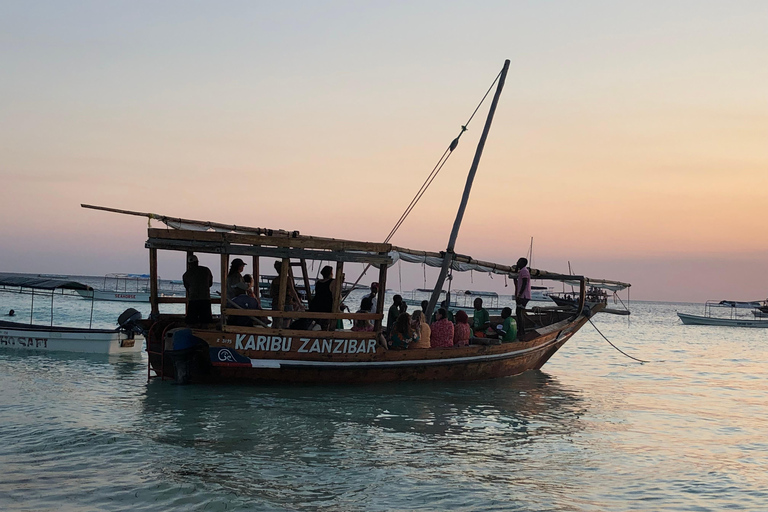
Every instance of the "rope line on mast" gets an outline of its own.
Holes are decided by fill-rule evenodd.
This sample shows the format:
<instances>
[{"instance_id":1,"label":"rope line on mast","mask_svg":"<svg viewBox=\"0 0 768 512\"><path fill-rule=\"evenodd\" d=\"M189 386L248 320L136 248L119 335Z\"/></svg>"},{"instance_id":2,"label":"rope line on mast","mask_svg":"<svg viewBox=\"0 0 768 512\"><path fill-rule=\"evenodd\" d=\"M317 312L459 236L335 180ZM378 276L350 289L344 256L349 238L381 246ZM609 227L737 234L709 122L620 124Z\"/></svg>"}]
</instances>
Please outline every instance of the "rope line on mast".
<instances>
[{"instance_id":1,"label":"rope line on mast","mask_svg":"<svg viewBox=\"0 0 768 512\"><path fill-rule=\"evenodd\" d=\"M453 139L449 146L444 152L418 191L383 242L388 244L392 238L404 222L441 170L454 150L458 145L460 137L468 130L468 126L500 78L504 70L501 70L498 74L468 119L466 123L461 126L461 130L457 137ZM342 304L362 278L367 272L371 265L367 264L347 294L341 299Z\"/></svg>"},{"instance_id":2,"label":"rope line on mast","mask_svg":"<svg viewBox=\"0 0 768 512\"><path fill-rule=\"evenodd\" d=\"M465 124L461 126L461 130L457 137L453 139L451 143L440 158L418 191L392 229L383 243L388 243L400 227L419 201L441 170L454 150L458 145L460 137L468 130L468 126L486 99L501 75L500 71Z\"/></svg>"}]
</instances>

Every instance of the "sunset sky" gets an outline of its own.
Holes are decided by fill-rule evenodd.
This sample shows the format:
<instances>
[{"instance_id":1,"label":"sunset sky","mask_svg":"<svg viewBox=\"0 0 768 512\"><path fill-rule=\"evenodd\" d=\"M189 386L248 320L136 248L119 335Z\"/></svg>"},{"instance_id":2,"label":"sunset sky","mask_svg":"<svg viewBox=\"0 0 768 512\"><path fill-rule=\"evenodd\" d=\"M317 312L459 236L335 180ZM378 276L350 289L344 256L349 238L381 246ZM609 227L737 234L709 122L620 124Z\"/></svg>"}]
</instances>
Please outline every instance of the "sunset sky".
<instances>
[{"instance_id":1,"label":"sunset sky","mask_svg":"<svg viewBox=\"0 0 768 512\"><path fill-rule=\"evenodd\" d=\"M456 136L507 59L512 63L457 243L457 252L512 265L534 238L534 266L565 273L569 261L577 273L632 282L632 298L653 300L762 299L768 297L768 3L763 1L533 2L397 1L1 2L0 12L0 272L91 274L147 271L146 220L81 209L83 203L229 223L296 230L307 234L381 242L452 139ZM396 245L435 251L444 249L490 102L485 103L432 187L394 238ZM503 290L503 280L464 275L454 286ZM163 255L160 272L164 278L179 278L184 259ZM423 269L403 267L403 290L423 286ZM390 272L390 288L400 277L396 266Z\"/></svg>"}]
</instances>

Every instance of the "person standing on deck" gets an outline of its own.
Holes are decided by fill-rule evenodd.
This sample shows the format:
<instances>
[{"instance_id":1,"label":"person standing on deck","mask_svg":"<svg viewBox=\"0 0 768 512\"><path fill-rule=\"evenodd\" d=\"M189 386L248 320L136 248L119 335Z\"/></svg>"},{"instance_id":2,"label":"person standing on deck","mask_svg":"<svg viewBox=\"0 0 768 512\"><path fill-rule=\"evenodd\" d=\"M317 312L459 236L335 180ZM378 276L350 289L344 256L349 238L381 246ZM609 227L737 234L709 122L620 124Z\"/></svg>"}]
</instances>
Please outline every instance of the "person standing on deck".
<instances>
[{"instance_id":1,"label":"person standing on deck","mask_svg":"<svg viewBox=\"0 0 768 512\"><path fill-rule=\"evenodd\" d=\"M324 266L321 271L322 279L315 282L315 294L309 304L308 308L310 312L332 312L334 296L336 285L336 281L333 277L333 268L330 266ZM323 331L327 331L330 324L330 319L319 319L318 323Z\"/></svg>"},{"instance_id":2,"label":"person standing on deck","mask_svg":"<svg viewBox=\"0 0 768 512\"><path fill-rule=\"evenodd\" d=\"M393 296L393 303L390 307L388 311L386 328L385 334L388 339L390 335L400 313L400 307L403 302L401 295L398 294Z\"/></svg>"},{"instance_id":3,"label":"person standing on deck","mask_svg":"<svg viewBox=\"0 0 768 512\"><path fill-rule=\"evenodd\" d=\"M372 306L371 307L370 313L376 313L377 298L377 294L379 286L378 282L373 282L370 286L370 293L364 296L364 298L370 298Z\"/></svg>"},{"instance_id":4,"label":"person standing on deck","mask_svg":"<svg viewBox=\"0 0 768 512\"><path fill-rule=\"evenodd\" d=\"M213 277L209 268L201 265L200 267L198 257L193 254L187 258L188 268L182 278L184 286L187 292L187 314L185 320L186 324L203 324L212 323L212 318L210 296L210 288L213 283Z\"/></svg>"},{"instance_id":5,"label":"person standing on deck","mask_svg":"<svg viewBox=\"0 0 768 512\"><path fill-rule=\"evenodd\" d=\"M525 258L520 258L517 263L517 268L518 276L515 282L516 319L517 321L517 333L518 339L522 339L525 334L524 318L525 312L525 307L531 299L531 278L529 269L527 267L529 261Z\"/></svg>"},{"instance_id":6,"label":"person standing on deck","mask_svg":"<svg viewBox=\"0 0 768 512\"><path fill-rule=\"evenodd\" d=\"M485 331L490 325L490 316L488 311L482 307L483 303L482 299L478 297L474 301L474 306L472 330L476 336L481 337L485 336Z\"/></svg>"}]
</instances>

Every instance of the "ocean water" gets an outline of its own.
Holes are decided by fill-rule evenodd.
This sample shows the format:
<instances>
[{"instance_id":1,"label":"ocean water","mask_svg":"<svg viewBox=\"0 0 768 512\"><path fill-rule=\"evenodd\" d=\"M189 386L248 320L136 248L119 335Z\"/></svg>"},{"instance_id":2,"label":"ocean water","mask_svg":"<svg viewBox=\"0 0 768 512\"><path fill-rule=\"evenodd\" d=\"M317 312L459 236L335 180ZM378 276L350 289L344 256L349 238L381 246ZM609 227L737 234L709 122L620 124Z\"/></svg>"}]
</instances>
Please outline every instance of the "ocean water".
<instances>
[{"instance_id":1,"label":"ocean water","mask_svg":"<svg viewBox=\"0 0 768 512\"><path fill-rule=\"evenodd\" d=\"M277 385L257 386L179 386L169 381L147 380L147 358L0 351L0 510L26 511L179 510L204 511L241 510L464 510L579 511L664 510L675 511L768 510L768 384L768 329L682 326L674 312L701 312L702 305L635 301L631 318L597 315L594 325L624 352L650 362L639 364L616 351L588 324L539 371L493 381L449 383L404 383L364 386ZM110 325L127 304L97 304L95 316L102 325ZM23 315L29 298L0 292L0 312L13 307ZM55 318L74 322L83 305L62 304Z\"/></svg>"}]
</instances>

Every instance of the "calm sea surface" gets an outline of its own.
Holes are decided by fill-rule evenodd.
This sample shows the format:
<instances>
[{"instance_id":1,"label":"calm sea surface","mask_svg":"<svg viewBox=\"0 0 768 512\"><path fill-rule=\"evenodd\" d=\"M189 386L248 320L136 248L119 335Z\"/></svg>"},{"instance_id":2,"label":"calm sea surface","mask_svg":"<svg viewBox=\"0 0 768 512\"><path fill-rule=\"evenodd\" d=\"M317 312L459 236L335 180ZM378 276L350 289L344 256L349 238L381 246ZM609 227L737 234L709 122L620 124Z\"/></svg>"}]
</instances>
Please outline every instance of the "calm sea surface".
<instances>
[{"instance_id":1,"label":"calm sea surface","mask_svg":"<svg viewBox=\"0 0 768 512\"><path fill-rule=\"evenodd\" d=\"M615 351L588 324L540 371L495 381L450 383L413 383L367 386L180 386L147 378L146 356L115 358L68 354L44 355L0 348L0 510L207 510L510 510L541 511L672 510L679 511L768 510L768 329L682 326L674 312L701 312L700 304L632 303L632 319L599 314L594 323L616 346L650 363L638 364ZM0 313L15 308L23 321L29 321L29 297L0 292ZM86 300L74 305L56 303L56 322L72 323L91 308ZM94 314L97 323L108 327L128 304L99 303ZM49 321L47 304L36 299L36 321Z\"/></svg>"}]
</instances>

